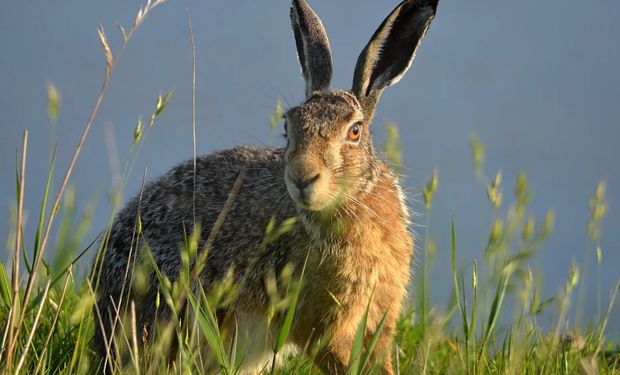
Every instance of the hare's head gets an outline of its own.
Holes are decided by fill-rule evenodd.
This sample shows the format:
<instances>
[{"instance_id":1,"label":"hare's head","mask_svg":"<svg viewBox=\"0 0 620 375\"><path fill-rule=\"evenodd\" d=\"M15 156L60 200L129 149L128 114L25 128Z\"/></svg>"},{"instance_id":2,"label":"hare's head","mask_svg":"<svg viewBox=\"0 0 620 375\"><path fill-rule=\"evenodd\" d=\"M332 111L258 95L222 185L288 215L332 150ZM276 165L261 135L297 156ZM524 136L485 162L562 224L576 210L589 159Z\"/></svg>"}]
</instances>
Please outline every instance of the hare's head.
<instances>
[{"instance_id":1,"label":"hare's head","mask_svg":"<svg viewBox=\"0 0 620 375\"><path fill-rule=\"evenodd\" d=\"M320 211L338 204L343 200L354 199L360 194L371 189L378 176L378 166L372 142L370 127L377 102L384 88L399 81L411 64L417 47L434 17L438 0L405 0L393 10L376 31L358 58L351 90L329 90L332 73L331 53L327 36L320 20L305 0L292 0L291 17L298 55L306 85L306 100L301 104L288 110L285 115L285 133L287 137L285 179L288 191L293 199L300 208L313 211Z\"/></svg>"}]
</instances>

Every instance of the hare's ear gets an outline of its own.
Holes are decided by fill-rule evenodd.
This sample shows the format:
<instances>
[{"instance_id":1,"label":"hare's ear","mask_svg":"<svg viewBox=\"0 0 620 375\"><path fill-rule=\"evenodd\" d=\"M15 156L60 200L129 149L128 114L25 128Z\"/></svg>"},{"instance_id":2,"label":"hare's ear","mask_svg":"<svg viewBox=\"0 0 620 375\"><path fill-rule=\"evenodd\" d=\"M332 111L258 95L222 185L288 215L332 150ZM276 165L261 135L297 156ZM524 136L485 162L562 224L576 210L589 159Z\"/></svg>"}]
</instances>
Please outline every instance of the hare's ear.
<instances>
[{"instance_id":1,"label":"hare's ear","mask_svg":"<svg viewBox=\"0 0 620 375\"><path fill-rule=\"evenodd\" d=\"M290 14L295 38L298 56L302 71L306 84L306 96L308 96L314 91L328 89L332 75L332 66L331 53L327 36L320 19L305 0L293 0Z\"/></svg>"},{"instance_id":2,"label":"hare's ear","mask_svg":"<svg viewBox=\"0 0 620 375\"><path fill-rule=\"evenodd\" d=\"M438 0L405 0L392 11L375 32L358 59L354 74L352 90L364 106L364 111L372 113L375 105L383 89L388 86L399 81L411 64L418 46L435 16Z\"/></svg>"}]
</instances>

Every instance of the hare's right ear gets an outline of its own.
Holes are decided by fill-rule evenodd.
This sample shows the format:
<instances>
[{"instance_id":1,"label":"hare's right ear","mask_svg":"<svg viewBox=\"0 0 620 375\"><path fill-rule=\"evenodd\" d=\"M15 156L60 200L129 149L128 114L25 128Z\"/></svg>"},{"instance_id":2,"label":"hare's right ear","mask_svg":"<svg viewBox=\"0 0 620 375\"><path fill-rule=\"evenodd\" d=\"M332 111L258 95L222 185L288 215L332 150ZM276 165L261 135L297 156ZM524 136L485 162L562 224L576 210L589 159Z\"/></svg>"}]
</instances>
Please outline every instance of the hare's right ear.
<instances>
[{"instance_id":1,"label":"hare's right ear","mask_svg":"<svg viewBox=\"0 0 620 375\"><path fill-rule=\"evenodd\" d=\"M371 119L376 103L384 88L399 81L412 63L417 47L424 36L436 12L438 0L404 0L392 11L375 32L366 46L359 56L354 74L352 90L362 105L365 116Z\"/></svg>"},{"instance_id":2,"label":"hare's right ear","mask_svg":"<svg viewBox=\"0 0 620 375\"><path fill-rule=\"evenodd\" d=\"M328 39L324 28L319 18L313 10L305 0L293 0L290 14L297 48L298 57L302 68L302 72L306 83L306 96L310 96L313 91L318 91L328 89L332 75L332 68L331 53Z\"/></svg>"}]
</instances>

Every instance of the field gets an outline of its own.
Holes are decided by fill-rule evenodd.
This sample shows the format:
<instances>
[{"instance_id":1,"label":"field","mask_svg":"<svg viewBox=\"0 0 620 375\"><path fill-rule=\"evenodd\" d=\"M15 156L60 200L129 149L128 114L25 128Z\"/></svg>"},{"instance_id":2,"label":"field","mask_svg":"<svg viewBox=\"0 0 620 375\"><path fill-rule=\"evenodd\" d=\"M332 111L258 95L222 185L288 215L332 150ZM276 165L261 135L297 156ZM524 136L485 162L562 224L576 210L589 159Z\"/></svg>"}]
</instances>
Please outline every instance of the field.
<instances>
[{"instance_id":1,"label":"field","mask_svg":"<svg viewBox=\"0 0 620 375\"><path fill-rule=\"evenodd\" d=\"M484 255L466 264L457 264L456 255L459 250L459 228L453 224L449 236L451 245L440 259L435 244L427 233L418 241L416 254L420 263L412 288L413 299L404 309L398 324L398 332L392 351L396 374L620 374L620 347L614 334L606 329L620 286L620 281L612 291L588 290L580 281L580 273L600 272L600 249L601 225L608 209L605 183L600 181L589 203L588 250L594 254L595 266L574 264L565 283L554 297L542 296L541 288L528 263L545 244L545 240L553 230L554 214L551 210L543 217L535 218L528 209L531 195L526 174L521 174L512 188L503 181L500 173L488 178L485 172L485 150L481 139L471 136L472 169L488 197L489 209L494 218L491 228L480 228L488 237L487 246L479 252ZM28 158L28 131L24 133L15 169L15 208L8 244L8 263L0 263L0 367L2 373L55 374L96 373L98 362L91 342L97 317L93 310L98 280L97 267L91 272L88 261L103 251L107 231L97 238L89 237L93 212L90 207L78 208L70 181L73 170L99 110L115 67L135 32L162 0L149 0L139 12L130 28L120 28L123 42L120 51L111 51L103 26L98 30L106 63L100 92L69 165L59 167L51 155L35 233L23 232L25 174ZM123 331L115 343L127 353L108 365L116 373L212 373L216 371L227 374L236 374L245 359L237 354L243 343L233 332L219 332L216 310L234 300L236 292L235 284L225 282L210 291L192 287L195 270L189 264L205 265L197 246L197 233L190 233L180 251L185 267L178 281L173 283L158 273L161 291L154 303L158 309L171 308L177 318L161 328L161 335L147 345L147 338L135 322L133 307L119 323ZM272 299L270 324L276 327L277 334L269 344L273 349L273 365L263 369L263 373L319 374L311 360L319 348L303 347L303 353L289 353L284 346L293 319L304 319L294 311L299 290L304 287L303 280L280 275L279 280L266 280ZM110 224L119 207L118 200L142 143L148 141L149 130L164 111L173 93L157 95L152 114L136 124L132 149L117 191L110 193ZM453 288L451 303L447 308L438 307L430 299L428 276L437 261L450 262L452 271L449 281ZM376 342L362 337L365 322L362 318L349 364L350 374L377 373L378 369L368 355ZM606 310L593 320L569 322L569 316L579 316L578 294L595 292L606 296ZM382 147L386 160L400 169L400 148L397 127L388 125L388 142ZM440 187L440 171L436 171L423 189L424 219L428 225L435 193ZM58 90L51 84L48 91L48 110L50 122L54 123L60 109ZM266 242L288 229L285 223L265 228ZM542 313L555 316L553 326L542 325L539 320ZM283 110L277 105L271 120L273 131ZM52 177L62 170L60 186L52 187ZM172 345L177 346L173 358L166 355Z\"/></svg>"}]
</instances>

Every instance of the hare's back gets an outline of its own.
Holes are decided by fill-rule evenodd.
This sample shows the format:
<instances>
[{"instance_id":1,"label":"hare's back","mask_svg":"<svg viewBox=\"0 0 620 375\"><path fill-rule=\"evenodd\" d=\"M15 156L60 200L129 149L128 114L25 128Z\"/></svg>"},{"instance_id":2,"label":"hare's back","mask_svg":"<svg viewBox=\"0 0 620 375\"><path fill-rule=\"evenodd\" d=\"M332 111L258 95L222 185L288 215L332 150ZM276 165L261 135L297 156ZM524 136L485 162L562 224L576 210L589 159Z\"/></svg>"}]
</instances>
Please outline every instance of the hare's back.
<instances>
[{"instance_id":1,"label":"hare's back","mask_svg":"<svg viewBox=\"0 0 620 375\"><path fill-rule=\"evenodd\" d=\"M183 245L185 233L188 237L195 229L200 231L200 247L204 245L218 217L223 210L237 178L242 178L241 187L227 208L228 214L223 218L223 223L215 235L215 242L210 250L205 277L209 279L218 279L232 266L236 269L242 269L259 247L265 236L265 230L272 217L281 220L295 215L294 207L286 190L284 179L283 149L242 147L223 151L200 157L196 161L196 171L194 180L194 164L192 160L182 163L144 188L142 195L131 200L118 216L113 226L110 241L111 258L123 258L128 257L139 214L141 227L138 250L143 251L147 246L161 270L174 280L180 269L179 249Z\"/></svg>"}]
</instances>

